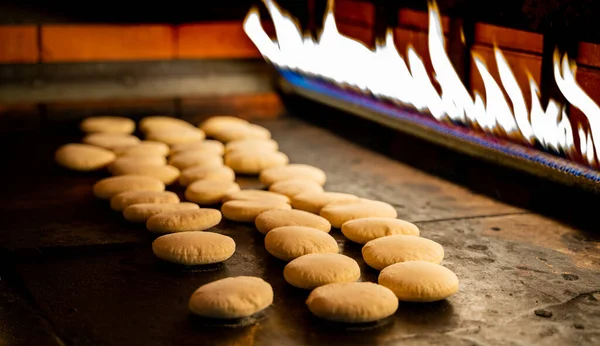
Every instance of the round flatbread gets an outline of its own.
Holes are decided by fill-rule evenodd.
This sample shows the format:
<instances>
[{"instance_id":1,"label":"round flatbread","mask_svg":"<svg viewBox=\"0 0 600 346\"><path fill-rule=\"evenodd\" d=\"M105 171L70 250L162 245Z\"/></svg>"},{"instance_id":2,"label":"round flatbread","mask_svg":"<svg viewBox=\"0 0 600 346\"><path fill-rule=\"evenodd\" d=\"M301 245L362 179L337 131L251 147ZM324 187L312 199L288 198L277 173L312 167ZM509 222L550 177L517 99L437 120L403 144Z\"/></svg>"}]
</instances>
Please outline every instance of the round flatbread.
<instances>
[{"instance_id":1,"label":"round flatbread","mask_svg":"<svg viewBox=\"0 0 600 346\"><path fill-rule=\"evenodd\" d=\"M275 140L271 139L244 139L232 141L227 143L225 147L225 152L242 151L278 151L279 145Z\"/></svg>"},{"instance_id":2,"label":"round flatbread","mask_svg":"<svg viewBox=\"0 0 600 346\"><path fill-rule=\"evenodd\" d=\"M201 151L210 154L219 155L223 155L225 151L224 146L221 142L214 140L201 140L203 141L198 141L187 143L176 144L171 147L171 154L175 154L186 151Z\"/></svg>"},{"instance_id":3,"label":"round flatbread","mask_svg":"<svg viewBox=\"0 0 600 346\"><path fill-rule=\"evenodd\" d=\"M237 183L230 181L206 180L199 180L190 184L185 191L185 198L189 201L203 205L211 205L220 203L224 196L233 191L239 191L240 187Z\"/></svg>"},{"instance_id":4,"label":"round flatbread","mask_svg":"<svg viewBox=\"0 0 600 346\"><path fill-rule=\"evenodd\" d=\"M270 200L232 200L222 204L221 210L225 218L232 221L254 223L257 216L266 211L278 209L288 210L292 208L289 204L282 202Z\"/></svg>"},{"instance_id":5,"label":"round flatbread","mask_svg":"<svg viewBox=\"0 0 600 346\"><path fill-rule=\"evenodd\" d=\"M301 226L314 228L328 233L331 229L331 225L326 219L314 214L299 210L271 210L260 214L255 220L255 224L257 228L261 233L266 234L270 231L276 228L286 226Z\"/></svg>"},{"instance_id":6,"label":"round flatbread","mask_svg":"<svg viewBox=\"0 0 600 346\"><path fill-rule=\"evenodd\" d=\"M155 131L171 131L184 130L195 129L195 126L181 119L171 117L167 116L149 116L140 120L139 125L140 130L144 133Z\"/></svg>"},{"instance_id":7,"label":"round flatbread","mask_svg":"<svg viewBox=\"0 0 600 346\"><path fill-rule=\"evenodd\" d=\"M235 172L230 168L226 166L201 166L194 166L187 168L181 172L179 179L179 183L183 186L187 186L196 181L201 180L215 180L229 182L235 182Z\"/></svg>"},{"instance_id":8,"label":"round flatbread","mask_svg":"<svg viewBox=\"0 0 600 346\"><path fill-rule=\"evenodd\" d=\"M169 234L158 237L152 244L152 250L157 257L168 262L190 266L211 264L225 261L233 255L236 249L236 245L233 239L227 236L210 232L183 232Z\"/></svg>"},{"instance_id":9,"label":"round flatbread","mask_svg":"<svg viewBox=\"0 0 600 346\"><path fill-rule=\"evenodd\" d=\"M142 203L167 204L176 204L180 202L179 197L174 192L166 191L143 191L129 191L118 194L114 196L110 199L110 203L111 209L118 211L122 211L126 208L131 205Z\"/></svg>"},{"instance_id":10,"label":"round flatbread","mask_svg":"<svg viewBox=\"0 0 600 346\"><path fill-rule=\"evenodd\" d=\"M123 215L126 220L130 222L137 223L145 223L152 216L163 212L177 210L195 210L200 208L197 204L193 203L185 202L174 204L164 204L146 203L134 204L127 207L123 210Z\"/></svg>"},{"instance_id":11,"label":"round flatbread","mask_svg":"<svg viewBox=\"0 0 600 346\"><path fill-rule=\"evenodd\" d=\"M176 167L169 165L141 164L131 163L124 163L120 164L114 164L110 166L110 171L114 176L127 175L139 175L153 177L160 180L166 185L170 185L177 181L180 175L180 171Z\"/></svg>"},{"instance_id":12,"label":"round flatbread","mask_svg":"<svg viewBox=\"0 0 600 346\"><path fill-rule=\"evenodd\" d=\"M401 262L420 260L440 264L444 257L444 250L442 246L436 242L428 239L410 235L392 235L372 240L366 243L362 250L363 258L368 265L374 269L381 270L390 265Z\"/></svg>"},{"instance_id":13,"label":"round flatbread","mask_svg":"<svg viewBox=\"0 0 600 346\"><path fill-rule=\"evenodd\" d=\"M268 191L251 189L247 189L229 193L223 197L223 203L232 200L270 200L278 202L288 203L289 205L290 200L287 196L272 192Z\"/></svg>"},{"instance_id":14,"label":"round flatbread","mask_svg":"<svg viewBox=\"0 0 600 346\"><path fill-rule=\"evenodd\" d=\"M169 146L164 143L153 141L141 141L139 144L127 146L119 147L115 149L115 153L122 157L141 156L160 156L165 157L169 154L170 150Z\"/></svg>"},{"instance_id":15,"label":"round flatbread","mask_svg":"<svg viewBox=\"0 0 600 346\"><path fill-rule=\"evenodd\" d=\"M121 193L128 191L137 191L141 190L158 191L165 191L165 184L161 181L159 179L147 176L137 175L124 175L120 176L116 176L102 179L93 185L93 192L96 197L103 199L109 199L115 195Z\"/></svg>"},{"instance_id":16,"label":"round flatbread","mask_svg":"<svg viewBox=\"0 0 600 346\"><path fill-rule=\"evenodd\" d=\"M90 145L73 143L61 146L55 153L55 160L59 165L72 170L84 172L98 170L107 166L115 160L116 156L112 151L102 148Z\"/></svg>"},{"instance_id":17,"label":"round flatbread","mask_svg":"<svg viewBox=\"0 0 600 346\"><path fill-rule=\"evenodd\" d=\"M313 253L339 253L339 248L335 239L327 233L314 228L298 226L284 226L272 230L265 235L265 247L268 252L275 257L285 261L290 261L301 256Z\"/></svg>"},{"instance_id":18,"label":"round flatbread","mask_svg":"<svg viewBox=\"0 0 600 346\"><path fill-rule=\"evenodd\" d=\"M287 282L293 286L304 289L313 289L317 287L332 283L343 282L353 282L358 280L361 274L359 265L355 260L345 255L332 253L314 253L298 257L287 264L284 270L284 277Z\"/></svg>"},{"instance_id":19,"label":"round flatbread","mask_svg":"<svg viewBox=\"0 0 600 346\"><path fill-rule=\"evenodd\" d=\"M135 122L131 119L123 117L111 116L95 116L84 119L80 124L80 128L83 132L90 133L94 133L101 132L106 133L129 134L133 133L135 130Z\"/></svg>"},{"instance_id":20,"label":"round flatbread","mask_svg":"<svg viewBox=\"0 0 600 346\"><path fill-rule=\"evenodd\" d=\"M313 166L302 164L289 164L284 166L274 167L263 170L260 174L259 179L262 183L268 186L281 181L295 179L311 180L322 186L326 183L326 175L324 171L319 168Z\"/></svg>"},{"instance_id":21,"label":"round flatbread","mask_svg":"<svg viewBox=\"0 0 600 346\"><path fill-rule=\"evenodd\" d=\"M398 219L386 218L363 218L346 222L342 225L341 232L351 241L361 244L365 244L374 239L398 234L419 236L420 232L418 227L410 222Z\"/></svg>"},{"instance_id":22,"label":"round flatbread","mask_svg":"<svg viewBox=\"0 0 600 346\"><path fill-rule=\"evenodd\" d=\"M399 300L413 302L431 302L445 299L456 293L459 289L459 281L456 275L449 269L434 263L423 261L409 261L394 264L387 267L381 271L378 280L380 284L392 290Z\"/></svg>"},{"instance_id":23,"label":"round flatbread","mask_svg":"<svg viewBox=\"0 0 600 346\"><path fill-rule=\"evenodd\" d=\"M358 201L359 197L350 194L335 192L303 192L292 197L292 205L294 209L298 209L317 214L319 214L322 208L329 203L348 201Z\"/></svg>"},{"instance_id":24,"label":"round flatbread","mask_svg":"<svg viewBox=\"0 0 600 346\"><path fill-rule=\"evenodd\" d=\"M167 211L154 215L147 220L146 226L149 231L156 233L170 233L194 231L202 231L215 226L221 221L222 216L219 210L206 208L191 210L177 210Z\"/></svg>"},{"instance_id":25,"label":"round flatbread","mask_svg":"<svg viewBox=\"0 0 600 346\"><path fill-rule=\"evenodd\" d=\"M334 228L341 228L344 223L353 220L357 219L374 217L389 218L397 218L397 212L393 206L384 202L365 199L361 199L357 201L331 202L321 209L320 215L328 220Z\"/></svg>"},{"instance_id":26,"label":"round flatbread","mask_svg":"<svg viewBox=\"0 0 600 346\"><path fill-rule=\"evenodd\" d=\"M390 316L394 314L398 308L398 301L393 292L386 287L369 282L352 282L350 283L333 283L315 288L310 294L306 302L310 311L315 315L321 318L337 322L354 323L362 323L373 322Z\"/></svg>"},{"instance_id":27,"label":"round flatbread","mask_svg":"<svg viewBox=\"0 0 600 346\"><path fill-rule=\"evenodd\" d=\"M243 151L233 151L225 155L225 165L230 166L237 174L258 175L263 170L272 167L281 166L285 165L289 162L289 158L284 153L278 152L265 152Z\"/></svg>"},{"instance_id":28,"label":"round flatbread","mask_svg":"<svg viewBox=\"0 0 600 346\"><path fill-rule=\"evenodd\" d=\"M116 150L121 147L128 146L136 145L140 143L140 139L132 135L119 134L113 133L92 133L85 136L82 140L83 143L103 148L110 150Z\"/></svg>"},{"instance_id":29,"label":"round flatbread","mask_svg":"<svg viewBox=\"0 0 600 346\"><path fill-rule=\"evenodd\" d=\"M302 193L313 192L323 192L323 187L319 184L312 180L302 179L294 179L279 181L273 184L269 187L269 191L270 191L282 194L292 198L297 195Z\"/></svg>"},{"instance_id":30,"label":"round flatbread","mask_svg":"<svg viewBox=\"0 0 600 346\"><path fill-rule=\"evenodd\" d=\"M270 284L260 278L245 276L240 276L236 277L231 277L211 282L198 288L192 295L188 305L191 312L202 317L220 319L234 319L247 317L262 311L271 305L273 301L273 290Z\"/></svg>"}]
</instances>

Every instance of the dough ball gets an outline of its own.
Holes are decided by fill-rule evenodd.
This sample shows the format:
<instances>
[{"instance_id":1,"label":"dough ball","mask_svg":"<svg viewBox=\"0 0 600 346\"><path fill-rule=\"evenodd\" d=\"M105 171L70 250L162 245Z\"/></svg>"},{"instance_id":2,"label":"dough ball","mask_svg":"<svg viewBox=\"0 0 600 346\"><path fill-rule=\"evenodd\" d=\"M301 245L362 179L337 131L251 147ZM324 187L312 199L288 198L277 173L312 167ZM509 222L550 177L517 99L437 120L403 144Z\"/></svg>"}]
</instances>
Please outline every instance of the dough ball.
<instances>
[{"instance_id":1,"label":"dough ball","mask_svg":"<svg viewBox=\"0 0 600 346\"><path fill-rule=\"evenodd\" d=\"M119 147L115 149L115 153L122 157L139 156L161 156L165 157L169 154L170 150L169 146L164 143L153 141L141 141L139 144L127 146Z\"/></svg>"},{"instance_id":2,"label":"dough ball","mask_svg":"<svg viewBox=\"0 0 600 346\"><path fill-rule=\"evenodd\" d=\"M438 264L441 263L444 257L444 250L442 246L436 242L428 239L410 235L392 235L369 241L362 249L362 254L366 263L374 269L381 270L390 265L401 262L422 260Z\"/></svg>"},{"instance_id":3,"label":"dough ball","mask_svg":"<svg viewBox=\"0 0 600 346\"><path fill-rule=\"evenodd\" d=\"M341 230L345 237L354 242L361 244L365 244L374 239L398 234L419 236L420 232L418 227L410 222L398 219L382 218L372 217L374 218L365 218L348 221L343 224Z\"/></svg>"},{"instance_id":4,"label":"dough ball","mask_svg":"<svg viewBox=\"0 0 600 346\"><path fill-rule=\"evenodd\" d=\"M313 166L302 164L287 164L289 165L269 168L261 171L259 178L262 183L268 186L277 182L293 179L298 179L311 180L322 186L326 183L326 173L319 168Z\"/></svg>"},{"instance_id":5,"label":"dough ball","mask_svg":"<svg viewBox=\"0 0 600 346\"><path fill-rule=\"evenodd\" d=\"M278 151L279 145L275 140L271 139L254 139L244 139L232 141L227 143L225 147L225 151L226 153L234 151Z\"/></svg>"},{"instance_id":6,"label":"dough ball","mask_svg":"<svg viewBox=\"0 0 600 346\"><path fill-rule=\"evenodd\" d=\"M316 214L319 214L322 208L326 205L333 202L352 201L358 201L359 197L350 194L335 192L303 192L292 197L292 204L293 208L302 210Z\"/></svg>"},{"instance_id":7,"label":"dough ball","mask_svg":"<svg viewBox=\"0 0 600 346\"><path fill-rule=\"evenodd\" d=\"M146 225L148 230L155 233L170 233L194 231L202 231L215 226L221 221L222 215L217 209L202 208L201 209L189 210L177 210L167 211L151 216L147 221Z\"/></svg>"},{"instance_id":8,"label":"dough ball","mask_svg":"<svg viewBox=\"0 0 600 346\"><path fill-rule=\"evenodd\" d=\"M201 180L215 180L229 182L235 182L235 172L230 168L226 166L201 166L194 166L187 168L181 172L179 180L180 185L187 186L196 181Z\"/></svg>"},{"instance_id":9,"label":"dough ball","mask_svg":"<svg viewBox=\"0 0 600 346\"><path fill-rule=\"evenodd\" d=\"M171 131L184 130L195 129L195 126L181 119L171 117L167 116L149 116L140 120L139 125L140 130L145 133L156 131Z\"/></svg>"},{"instance_id":10,"label":"dough ball","mask_svg":"<svg viewBox=\"0 0 600 346\"><path fill-rule=\"evenodd\" d=\"M331 235L318 229L308 227L296 226L284 226L272 230L267 233L265 239L265 247L268 252L275 257L285 261L290 261L303 255L315 253L339 253L339 248L337 242Z\"/></svg>"},{"instance_id":11,"label":"dough ball","mask_svg":"<svg viewBox=\"0 0 600 346\"><path fill-rule=\"evenodd\" d=\"M270 200L233 200L226 202L222 205L221 210L225 218L232 221L254 223L257 216L260 214L269 210L282 209L284 210L292 208L289 204L282 202Z\"/></svg>"},{"instance_id":12,"label":"dough ball","mask_svg":"<svg viewBox=\"0 0 600 346\"><path fill-rule=\"evenodd\" d=\"M93 192L96 197L103 199L108 199L117 194L128 191L137 191L141 190L158 191L165 191L165 184L158 179L152 177L139 175L124 175L112 177L102 179L95 183L93 187Z\"/></svg>"},{"instance_id":13,"label":"dough ball","mask_svg":"<svg viewBox=\"0 0 600 346\"><path fill-rule=\"evenodd\" d=\"M165 157L159 156L153 155L155 156L120 156L110 165L109 169L112 173L112 169L116 167L131 165L146 165L161 166L166 165L167 161Z\"/></svg>"},{"instance_id":14,"label":"dough ball","mask_svg":"<svg viewBox=\"0 0 600 346\"><path fill-rule=\"evenodd\" d=\"M260 214L255 220L255 224L257 228L261 233L266 234L270 231L276 228L286 226L301 226L314 228L327 233L331 230L331 225L326 219L314 214L299 210L271 210Z\"/></svg>"},{"instance_id":15,"label":"dough ball","mask_svg":"<svg viewBox=\"0 0 600 346\"><path fill-rule=\"evenodd\" d=\"M225 130L231 126L248 125L249 123L248 121L243 119L231 116L214 116L202 122L199 126L209 137L216 137L221 131Z\"/></svg>"},{"instance_id":16,"label":"dough ball","mask_svg":"<svg viewBox=\"0 0 600 346\"><path fill-rule=\"evenodd\" d=\"M273 300L273 290L270 284L260 278L245 276L240 276L236 277L231 277L211 282L200 287L192 294L188 305L191 312L202 317L220 319L236 319L250 316L264 310L272 304Z\"/></svg>"},{"instance_id":17,"label":"dough ball","mask_svg":"<svg viewBox=\"0 0 600 346\"><path fill-rule=\"evenodd\" d=\"M175 193L168 191L128 191L113 196L110 200L110 205L113 210L118 211L122 211L126 208L131 205L142 203L167 204L175 204L180 202L179 197Z\"/></svg>"},{"instance_id":18,"label":"dough ball","mask_svg":"<svg viewBox=\"0 0 600 346\"><path fill-rule=\"evenodd\" d=\"M90 145L73 143L61 146L55 153L55 159L58 164L68 169L85 172L97 170L105 167L115 160L116 156L113 152L106 149Z\"/></svg>"},{"instance_id":19,"label":"dough ball","mask_svg":"<svg viewBox=\"0 0 600 346\"><path fill-rule=\"evenodd\" d=\"M121 147L128 146L136 145L140 143L140 139L132 135L119 134L111 133L93 133L87 135L83 138L82 142L86 144L92 145L110 150L115 150Z\"/></svg>"},{"instance_id":20,"label":"dough ball","mask_svg":"<svg viewBox=\"0 0 600 346\"><path fill-rule=\"evenodd\" d=\"M223 197L228 193L235 191L239 191L240 187L237 183L230 181L206 180L199 180L190 184L185 191L185 198L190 201L202 205L211 205L220 203Z\"/></svg>"},{"instance_id":21,"label":"dough ball","mask_svg":"<svg viewBox=\"0 0 600 346\"><path fill-rule=\"evenodd\" d=\"M344 223L351 220L374 217L389 218L397 218L397 212L394 207L389 204L384 202L365 199L361 199L357 201L351 201L333 202L328 204L321 210L320 215L328 220L334 228L341 228Z\"/></svg>"},{"instance_id":22,"label":"dough ball","mask_svg":"<svg viewBox=\"0 0 600 346\"><path fill-rule=\"evenodd\" d=\"M290 200L287 196L272 192L268 191L251 189L242 190L233 192L226 194L221 201L226 202L232 200L271 200L277 202L288 203L289 205Z\"/></svg>"},{"instance_id":23,"label":"dough ball","mask_svg":"<svg viewBox=\"0 0 600 346\"><path fill-rule=\"evenodd\" d=\"M174 166L181 170L184 170L191 167L218 167L223 166L223 158L219 155L203 153L199 152L191 151L193 152L182 152L174 155L170 158L169 163Z\"/></svg>"},{"instance_id":24,"label":"dough ball","mask_svg":"<svg viewBox=\"0 0 600 346\"><path fill-rule=\"evenodd\" d=\"M225 151L224 145L220 142L215 140L201 140L203 141L198 141L187 143L176 144L171 147L171 154L176 154L181 152L192 151L197 151L207 153L205 154L223 155Z\"/></svg>"},{"instance_id":25,"label":"dough ball","mask_svg":"<svg viewBox=\"0 0 600 346\"><path fill-rule=\"evenodd\" d=\"M381 271L378 280L380 284L392 290L399 300L411 302L431 302L445 299L456 293L459 288L459 281L456 275L450 269L438 264L425 261L409 261L394 264L387 267Z\"/></svg>"},{"instance_id":26,"label":"dough ball","mask_svg":"<svg viewBox=\"0 0 600 346\"><path fill-rule=\"evenodd\" d=\"M166 185L170 185L177 181L180 175L180 171L176 167L169 165L140 164L131 163L126 163L118 165L114 164L109 167L112 174L117 176L124 175L139 175L153 177L160 180Z\"/></svg>"},{"instance_id":27,"label":"dough ball","mask_svg":"<svg viewBox=\"0 0 600 346\"><path fill-rule=\"evenodd\" d=\"M310 294L306 302L310 311L315 315L321 318L337 322L354 323L362 323L373 322L390 316L394 314L398 308L399 303L393 292L387 288L370 282L352 282L350 283L333 283L315 288Z\"/></svg>"},{"instance_id":28,"label":"dough ball","mask_svg":"<svg viewBox=\"0 0 600 346\"><path fill-rule=\"evenodd\" d=\"M287 264L284 269L284 278L289 284L298 288L307 289L313 289L317 287L332 283L345 282L356 282L360 277L361 273L358 263L353 259L345 255L332 253L314 253L298 257Z\"/></svg>"},{"instance_id":29,"label":"dough ball","mask_svg":"<svg viewBox=\"0 0 600 346\"><path fill-rule=\"evenodd\" d=\"M262 170L273 167L286 165L289 161L288 157L284 153L278 152L263 152L241 151L233 151L225 155L225 164L233 169L237 173L242 174L255 175L259 174Z\"/></svg>"},{"instance_id":30,"label":"dough ball","mask_svg":"<svg viewBox=\"0 0 600 346\"><path fill-rule=\"evenodd\" d=\"M210 232L184 232L168 234L158 237L152 244L152 250L157 257L168 262L190 266L218 263L226 260L234 254L236 247L234 240L227 236Z\"/></svg>"},{"instance_id":31,"label":"dough ball","mask_svg":"<svg viewBox=\"0 0 600 346\"><path fill-rule=\"evenodd\" d=\"M197 204L193 203L185 202L174 204L164 204L146 203L134 204L127 207L123 210L123 215L126 220L130 222L139 223L144 223L152 216L163 212L177 210L195 210L200 208Z\"/></svg>"},{"instance_id":32,"label":"dough ball","mask_svg":"<svg viewBox=\"0 0 600 346\"><path fill-rule=\"evenodd\" d=\"M229 126L220 130L211 136L224 143L233 142L231 141L246 139L271 139L271 134L269 130L261 126L253 124L230 124Z\"/></svg>"},{"instance_id":33,"label":"dough ball","mask_svg":"<svg viewBox=\"0 0 600 346\"><path fill-rule=\"evenodd\" d=\"M195 128L189 128L187 129L179 129L167 130L169 129L154 130L146 133L146 139L161 142L170 145L200 141L205 139L205 135L203 131L199 129Z\"/></svg>"},{"instance_id":34,"label":"dough ball","mask_svg":"<svg viewBox=\"0 0 600 346\"><path fill-rule=\"evenodd\" d=\"M135 122L131 119L123 117L111 116L96 116L84 119L80 124L80 128L83 132L88 133L104 132L105 133L130 134L135 131Z\"/></svg>"},{"instance_id":35,"label":"dough ball","mask_svg":"<svg viewBox=\"0 0 600 346\"><path fill-rule=\"evenodd\" d=\"M323 192L323 188L320 184L313 181L314 180L300 179L291 179L277 182L273 184L269 187L269 191L270 191L282 194L292 198L296 195L303 193L310 192Z\"/></svg>"}]
</instances>

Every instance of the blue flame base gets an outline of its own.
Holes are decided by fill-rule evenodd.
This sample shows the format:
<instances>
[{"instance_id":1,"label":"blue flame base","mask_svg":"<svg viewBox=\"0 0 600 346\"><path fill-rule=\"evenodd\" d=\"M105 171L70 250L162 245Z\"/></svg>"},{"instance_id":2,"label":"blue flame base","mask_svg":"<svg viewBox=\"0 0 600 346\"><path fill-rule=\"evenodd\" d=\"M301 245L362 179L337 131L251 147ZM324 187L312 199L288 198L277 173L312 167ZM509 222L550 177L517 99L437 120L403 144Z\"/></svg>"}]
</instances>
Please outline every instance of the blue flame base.
<instances>
[{"instance_id":1,"label":"blue flame base","mask_svg":"<svg viewBox=\"0 0 600 346\"><path fill-rule=\"evenodd\" d=\"M521 145L502 139L496 138L463 126L439 122L430 116L422 114L417 111L389 104L366 95L339 87L322 80L310 77L288 70L280 69L279 71L283 79L293 87L313 92L331 99L340 102L368 111L378 116L395 119L400 123L427 129L431 138L423 138L431 140L436 134L457 139L463 142L479 147L482 153L491 151L502 154L506 158L517 159L522 165L512 163L512 166L526 170L525 165L534 166L537 174L563 182L574 183L595 190L600 190L600 172L562 157L533 148ZM478 155L484 158L490 158L483 155ZM401 129L401 126L394 126Z\"/></svg>"}]
</instances>

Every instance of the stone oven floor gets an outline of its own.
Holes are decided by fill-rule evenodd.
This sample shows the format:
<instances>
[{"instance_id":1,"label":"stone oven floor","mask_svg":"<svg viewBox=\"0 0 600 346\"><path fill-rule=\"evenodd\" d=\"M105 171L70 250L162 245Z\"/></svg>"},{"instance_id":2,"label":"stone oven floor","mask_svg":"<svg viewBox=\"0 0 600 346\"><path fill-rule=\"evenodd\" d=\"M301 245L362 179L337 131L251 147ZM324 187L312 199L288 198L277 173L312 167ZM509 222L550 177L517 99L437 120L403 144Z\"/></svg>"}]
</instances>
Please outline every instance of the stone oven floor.
<instances>
[{"instance_id":1,"label":"stone oven floor","mask_svg":"<svg viewBox=\"0 0 600 346\"><path fill-rule=\"evenodd\" d=\"M345 192L390 203L396 207L400 217L416 223L424 236L442 244L447 252L443 264L455 271L461 281L461 291L446 301L430 304L401 304L395 316L377 324L352 328L320 321L312 316L304 304L308 292L292 288L284 280L282 274L284 263L270 256L263 247L263 236L251 226L224 221L212 230L232 237L237 243L237 253L223 264L206 268L184 268L163 264L153 256L150 244L154 237L141 226L130 225L105 202L93 198L91 186L102 174L77 174L60 169L53 163L53 152L57 146L78 137L31 131L5 136L1 139L4 162L0 225L0 249L2 256L0 287L0 345L296 345L526 345L600 345L600 244L597 237L528 211L498 202L364 148L331 132L290 116L278 119L255 121L269 129L293 162L316 165L328 174L327 190ZM211 324L191 317L187 309L187 299L198 286L224 276L251 275L262 277L274 287L275 303L251 324L234 327ZM332 230L343 252L357 260L362 270L361 280L376 281L378 273L365 265L360 255L360 246L347 241L338 230ZM239 178L242 187L261 187L255 178Z\"/></svg>"}]
</instances>

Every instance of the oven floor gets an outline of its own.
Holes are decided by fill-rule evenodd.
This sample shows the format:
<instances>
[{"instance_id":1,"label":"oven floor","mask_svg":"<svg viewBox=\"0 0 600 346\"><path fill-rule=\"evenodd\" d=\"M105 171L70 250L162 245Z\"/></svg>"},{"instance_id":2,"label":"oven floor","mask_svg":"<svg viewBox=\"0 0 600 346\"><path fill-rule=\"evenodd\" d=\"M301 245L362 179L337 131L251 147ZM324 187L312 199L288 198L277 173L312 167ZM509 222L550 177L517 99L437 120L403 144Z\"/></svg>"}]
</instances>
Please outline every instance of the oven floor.
<instances>
[{"instance_id":1,"label":"oven floor","mask_svg":"<svg viewBox=\"0 0 600 346\"><path fill-rule=\"evenodd\" d=\"M422 229L422 235L442 244L447 252L443 264L455 271L461 281L461 291L446 301L430 304L401 304L395 316L375 325L349 328L313 318L304 303L308 292L292 288L284 280L282 274L284 263L268 255L263 246L263 236L250 225L223 222L212 230L231 236L237 243L237 253L223 264L206 268L182 268L162 263L153 256L150 246L153 236L142 227L128 224L104 202L94 198L90 187L102 174L78 174L61 170L53 162L53 152L57 146L78 137L35 132L6 135L1 139L4 162L0 225L0 248L2 256L0 288L0 345L341 345L502 345L525 344L562 345L600 345L600 243L590 235L539 215L501 203L420 171L359 146L330 132L292 117L278 119L257 121L268 128L292 162L316 165L328 173L327 190L350 193L394 204L401 218L415 222ZM192 292L203 284L225 276L252 275L262 277L274 287L275 303L251 324L234 327L209 324L191 317L187 309L187 301ZM377 272L367 267L361 259L359 246L344 239L339 230L332 230L343 252L357 260L362 270L361 280L376 281ZM260 187L255 178L242 178L239 183L244 187Z\"/></svg>"}]
</instances>

